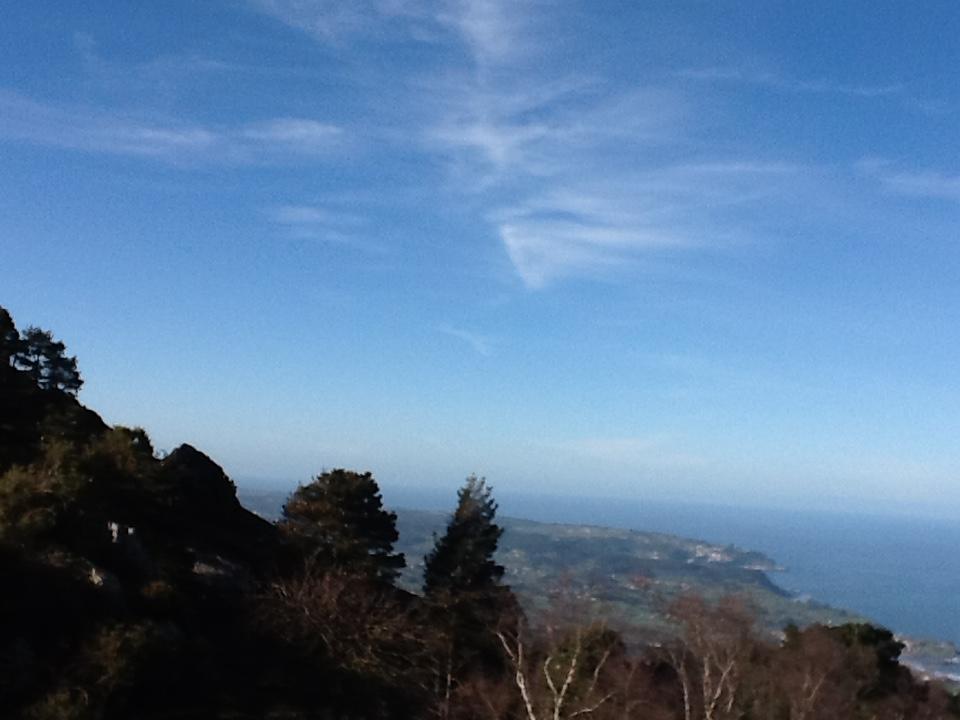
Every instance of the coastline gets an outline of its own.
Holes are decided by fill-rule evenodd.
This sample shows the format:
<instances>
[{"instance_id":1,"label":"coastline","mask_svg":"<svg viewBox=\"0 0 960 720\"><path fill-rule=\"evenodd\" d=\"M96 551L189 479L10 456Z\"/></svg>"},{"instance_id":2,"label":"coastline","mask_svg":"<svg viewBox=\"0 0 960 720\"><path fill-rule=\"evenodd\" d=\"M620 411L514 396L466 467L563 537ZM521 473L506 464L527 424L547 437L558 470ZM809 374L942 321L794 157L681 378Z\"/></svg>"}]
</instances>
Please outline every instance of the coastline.
<instances>
[{"instance_id":1,"label":"coastline","mask_svg":"<svg viewBox=\"0 0 960 720\"><path fill-rule=\"evenodd\" d=\"M742 519L742 514L728 515L719 522L705 522L704 506L645 503L644 509L630 503L620 504L613 513L608 503L598 500L582 502L574 509L557 499L541 499L536 505L507 492L503 504L504 517L548 525L576 525L665 535L689 541L708 565L711 552L733 550L743 554L743 568L763 575L769 584L792 602L838 613L835 621L868 622L890 628L905 646L901 661L920 677L942 680L960 690L960 644L948 638L931 639L928 635L903 631L897 624L877 620L871 613L847 609L851 604L832 602L815 588L807 587L810 572L796 572L797 559L820 568L819 558L791 558L785 562L780 551L797 547L784 541L789 532L782 533L782 537L762 535L755 532L742 532L757 529L735 521ZM271 519L277 515L287 493L281 491L240 487L240 497L247 507ZM393 492L391 507L419 507L425 512L446 512L447 495L439 492ZM779 527L788 532L793 529L789 523ZM763 525L768 527L772 516L765 516ZM709 518L716 521L719 517L713 512ZM773 515L774 520L783 519L783 515ZM789 518L804 517L802 513Z\"/></svg>"}]
</instances>

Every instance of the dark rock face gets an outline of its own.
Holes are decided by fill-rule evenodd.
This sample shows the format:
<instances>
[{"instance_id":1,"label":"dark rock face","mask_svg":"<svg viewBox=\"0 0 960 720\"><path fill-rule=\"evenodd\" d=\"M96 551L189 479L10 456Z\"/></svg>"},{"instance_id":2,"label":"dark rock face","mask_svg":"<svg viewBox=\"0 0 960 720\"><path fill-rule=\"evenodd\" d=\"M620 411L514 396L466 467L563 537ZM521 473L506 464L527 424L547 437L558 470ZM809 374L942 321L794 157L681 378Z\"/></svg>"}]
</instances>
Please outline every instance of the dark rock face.
<instances>
[{"instance_id":1,"label":"dark rock face","mask_svg":"<svg viewBox=\"0 0 960 720\"><path fill-rule=\"evenodd\" d=\"M236 494L236 487L221 467L205 454L188 444L183 444L177 448L161 462L161 471L168 481L177 490L177 503L192 507L196 512L214 512L221 513L227 509L241 509Z\"/></svg>"},{"instance_id":2,"label":"dark rock face","mask_svg":"<svg viewBox=\"0 0 960 720\"><path fill-rule=\"evenodd\" d=\"M243 508L237 498L236 487L220 466L202 452L185 443L177 448L160 463L161 481L171 496L172 512L170 517L175 519L176 527L170 529L182 537L183 542L198 552L226 556L259 568L275 546L277 533L273 525Z\"/></svg>"}]
</instances>

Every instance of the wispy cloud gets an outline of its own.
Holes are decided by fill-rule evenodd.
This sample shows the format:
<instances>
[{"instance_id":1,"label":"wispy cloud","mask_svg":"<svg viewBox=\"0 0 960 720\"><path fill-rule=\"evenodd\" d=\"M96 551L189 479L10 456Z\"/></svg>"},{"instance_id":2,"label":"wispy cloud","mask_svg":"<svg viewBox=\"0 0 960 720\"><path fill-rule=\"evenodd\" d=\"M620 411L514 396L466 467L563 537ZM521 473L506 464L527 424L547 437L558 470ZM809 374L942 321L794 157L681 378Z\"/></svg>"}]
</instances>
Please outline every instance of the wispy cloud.
<instances>
[{"instance_id":1,"label":"wispy cloud","mask_svg":"<svg viewBox=\"0 0 960 720\"><path fill-rule=\"evenodd\" d=\"M367 219L355 212L342 210L339 206L329 205L283 205L269 209L267 213L273 222L283 228L289 237L302 240L314 240L372 253L382 253L384 249L381 244L369 240L366 231Z\"/></svg>"},{"instance_id":2,"label":"wispy cloud","mask_svg":"<svg viewBox=\"0 0 960 720\"><path fill-rule=\"evenodd\" d=\"M486 184L501 181L504 175L519 171L530 176L551 175L568 167L573 156L592 153L622 142L630 146L667 142L675 138L682 123L682 101L673 93L659 88L635 88L627 92L611 95L594 81L581 77L566 77L555 81L519 80L510 87L501 82L495 89L488 89L468 80L461 80L453 85L432 88L444 101L438 109L441 119L426 131L425 141L433 150L446 154L462 165L473 163Z\"/></svg>"},{"instance_id":3,"label":"wispy cloud","mask_svg":"<svg viewBox=\"0 0 960 720\"><path fill-rule=\"evenodd\" d=\"M855 164L854 168L862 174L879 182L882 188L889 192L906 196L937 199L960 202L960 175L933 170L915 170L911 171L899 169L891 161L881 158L873 157L862 159Z\"/></svg>"},{"instance_id":4,"label":"wispy cloud","mask_svg":"<svg viewBox=\"0 0 960 720\"><path fill-rule=\"evenodd\" d=\"M667 83L621 85L552 68L550 42L544 34L551 17L542 4L520 0L361 0L346 7L326 0L250 0L253 7L329 45L361 33L370 37L403 32L407 40L420 39L445 45L438 67L406 80L413 95L425 101L418 106L419 150L446 161L451 192L460 193L483 214L521 284L535 291L567 278L605 278L668 256L679 257L752 238L751 230L735 217L738 208L785 197L804 169L794 164L711 153L701 145L692 153L690 127L698 121L685 87L676 80L752 83L798 92L833 92L867 97L901 93L901 86L855 87L816 81L793 81L768 73L750 73L740 69L708 68L684 70ZM680 148L696 161L674 162ZM400 131L394 141L407 142L411 134Z\"/></svg>"},{"instance_id":5,"label":"wispy cloud","mask_svg":"<svg viewBox=\"0 0 960 720\"><path fill-rule=\"evenodd\" d=\"M744 228L737 229L727 216L741 206L748 206L777 194L787 195L804 168L782 163L740 161L664 166L641 172L621 172L599 181L595 170L586 165L585 179L577 179L575 167L550 182L545 192L491 214L514 268L528 288L539 289L556 280L568 277L605 275L634 266L644 258L720 247L735 235L744 236Z\"/></svg>"},{"instance_id":6,"label":"wispy cloud","mask_svg":"<svg viewBox=\"0 0 960 720\"><path fill-rule=\"evenodd\" d=\"M635 86L616 91L594 78L550 71L541 54L550 46L537 34L545 19L540 6L533 2L497 0L444 0L403 3L371 0L352 4L348 12L321 0L253 0L254 7L327 44L357 33L405 31L429 25L462 49L467 63L446 61L432 79L417 78L411 88L427 99L420 149L447 161L454 189L479 201L519 280L528 288L541 289L562 278L607 276L648 253L688 250L705 242L703 238L694 239L687 222L680 222L672 206L690 206L698 193L700 210L719 201L712 187L732 177L768 175L775 170L742 160L737 167L720 164L674 169L645 176L637 170L645 152L677 141L684 129L687 112L684 99L668 88ZM731 201L733 190L727 190L722 201Z\"/></svg>"},{"instance_id":7,"label":"wispy cloud","mask_svg":"<svg viewBox=\"0 0 960 720\"><path fill-rule=\"evenodd\" d=\"M345 35L366 27L371 15L375 11L378 4L361 0L354 2L340 2L336 0L251 0L251 4L254 8L283 22L290 26L311 34L325 41L339 41Z\"/></svg>"},{"instance_id":8,"label":"wispy cloud","mask_svg":"<svg viewBox=\"0 0 960 720\"><path fill-rule=\"evenodd\" d=\"M938 172L928 171L916 173L897 172L880 175L880 181L887 190L900 194L921 197L935 198L960 202L960 175L950 175Z\"/></svg>"},{"instance_id":9,"label":"wispy cloud","mask_svg":"<svg viewBox=\"0 0 960 720\"><path fill-rule=\"evenodd\" d=\"M73 37L74 47L84 73L83 84L109 94L115 92L126 97L136 96L143 100L162 98L167 100L180 94L186 89L192 89L225 73L239 71L243 66L212 57L191 53L164 54L135 61L128 59L121 61L102 54L94 36L84 32L76 32Z\"/></svg>"},{"instance_id":10,"label":"wispy cloud","mask_svg":"<svg viewBox=\"0 0 960 720\"><path fill-rule=\"evenodd\" d=\"M598 195L556 191L547 195L499 212L498 232L514 267L527 287L538 290L554 280L570 276L603 274L624 264L646 251L677 248L690 245L689 239L644 213L640 203Z\"/></svg>"},{"instance_id":11,"label":"wispy cloud","mask_svg":"<svg viewBox=\"0 0 960 720\"><path fill-rule=\"evenodd\" d=\"M494 344L492 338L469 331L448 326L441 326L436 329L442 333L465 343L480 355L487 357L492 356Z\"/></svg>"},{"instance_id":12,"label":"wispy cloud","mask_svg":"<svg viewBox=\"0 0 960 720\"><path fill-rule=\"evenodd\" d=\"M591 77L551 73L540 58L530 63L531 54L498 54L495 47L480 49L485 33L457 26L473 49L478 71L433 86L439 120L424 132L424 146L450 161L453 183L488 200L487 217L519 279L529 289L539 290L565 278L610 276L650 258L715 247L738 234L729 217L731 207L761 201L781 192L804 170L792 163L762 161L749 157L714 159L700 152L701 161L681 164L653 160L669 154L669 148L689 146L688 127L693 121L688 100L672 88L652 85L618 88ZM511 24L498 35L512 38L520 47L538 47L536 6L524 5L521 12L510 15L513 6L490 1L478 17L466 16L464 22Z\"/></svg>"},{"instance_id":13,"label":"wispy cloud","mask_svg":"<svg viewBox=\"0 0 960 720\"><path fill-rule=\"evenodd\" d=\"M502 0L456 0L447 3L437 18L459 32L477 64L483 68L509 60L523 53L530 43L527 25L530 21L528 0L513 0L509 3Z\"/></svg>"},{"instance_id":14,"label":"wispy cloud","mask_svg":"<svg viewBox=\"0 0 960 720\"><path fill-rule=\"evenodd\" d=\"M896 96L904 95L907 88L903 83L894 83L883 85L859 85L847 84L825 79L800 79L788 77L774 72L733 67L703 67L701 68L688 68L674 73L677 77L688 80L711 82L742 83L760 86L782 91L800 93L834 94L870 98Z\"/></svg>"},{"instance_id":15,"label":"wispy cloud","mask_svg":"<svg viewBox=\"0 0 960 720\"><path fill-rule=\"evenodd\" d=\"M274 119L245 128L240 131L242 137L262 144L287 147L292 151L309 153L328 152L344 135L343 129L335 125L308 119L284 117Z\"/></svg>"},{"instance_id":16,"label":"wispy cloud","mask_svg":"<svg viewBox=\"0 0 960 720\"><path fill-rule=\"evenodd\" d=\"M343 227L357 227L363 225L365 221L363 217L352 212L346 212L329 207L316 205L284 205L276 208L271 212L275 221L281 224L289 226L314 226L319 225Z\"/></svg>"},{"instance_id":17,"label":"wispy cloud","mask_svg":"<svg viewBox=\"0 0 960 720\"><path fill-rule=\"evenodd\" d=\"M280 118L237 126L200 125L178 120L154 120L80 106L65 106L42 103L15 93L0 90L0 140L19 141L86 151L154 158L177 162L251 162L299 158L332 151L342 142L344 132L336 126L310 119Z\"/></svg>"},{"instance_id":18,"label":"wispy cloud","mask_svg":"<svg viewBox=\"0 0 960 720\"><path fill-rule=\"evenodd\" d=\"M425 146L450 160L456 184L489 196L491 207L487 214L519 278L529 289L540 289L565 277L606 275L647 251L688 247L692 244L681 228L653 219L664 197L662 178L641 179L634 166L624 166L622 158L642 156L644 150L671 143L682 126L682 103L673 93L657 88L640 88L612 95L587 78L567 77L550 82L515 81L511 88L501 83L491 90L467 81L446 93L441 121L425 133Z\"/></svg>"},{"instance_id":19,"label":"wispy cloud","mask_svg":"<svg viewBox=\"0 0 960 720\"><path fill-rule=\"evenodd\" d=\"M371 34L382 35L391 31L410 39L427 42L458 41L477 65L487 67L520 55L527 46L524 30L529 0L369 0L355 0L348 2L333 0L249 0L252 8L331 45L340 46L356 35Z\"/></svg>"}]
</instances>

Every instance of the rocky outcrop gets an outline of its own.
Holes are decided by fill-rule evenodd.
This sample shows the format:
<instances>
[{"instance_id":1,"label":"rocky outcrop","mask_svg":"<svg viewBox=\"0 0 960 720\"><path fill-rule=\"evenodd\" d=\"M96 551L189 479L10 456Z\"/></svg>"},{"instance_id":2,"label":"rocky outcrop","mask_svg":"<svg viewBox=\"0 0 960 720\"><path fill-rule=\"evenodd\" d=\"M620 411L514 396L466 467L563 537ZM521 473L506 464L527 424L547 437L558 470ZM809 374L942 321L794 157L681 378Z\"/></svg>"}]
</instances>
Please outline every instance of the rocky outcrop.
<instances>
[{"instance_id":1,"label":"rocky outcrop","mask_svg":"<svg viewBox=\"0 0 960 720\"><path fill-rule=\"evenodd\" d=\"M172 511L167 517L176 522L175 530L182 544L193 549L196 555L217 555L238 560L259 568L271 554L276 542L276 529L272 524L243 508L237 498L236 487L220 466L202 452L185 443L173 451L161 462L160 473L162 482L170 494Z\"/></svg>"}]
</instances>

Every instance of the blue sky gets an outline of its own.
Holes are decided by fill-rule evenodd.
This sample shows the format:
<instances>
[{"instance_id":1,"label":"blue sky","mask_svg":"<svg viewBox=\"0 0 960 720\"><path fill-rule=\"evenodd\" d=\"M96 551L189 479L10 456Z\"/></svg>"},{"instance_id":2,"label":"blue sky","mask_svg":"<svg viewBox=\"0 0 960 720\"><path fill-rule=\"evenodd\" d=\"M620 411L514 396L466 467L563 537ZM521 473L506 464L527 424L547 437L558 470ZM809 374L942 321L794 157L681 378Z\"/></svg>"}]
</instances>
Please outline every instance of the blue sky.
<instances>
[{"instance_id":1,"label":"blue sky","mask_svg":"<svg viewBox=\"0 0 960 720\"><path fill-rule=\"evenodd\" d=\"M372 469L384 486L455 487L472 471L504 490L951 514L960 512L960 246L960 42L960 7L954 2L595 2L519 0L252 0L67 4L37 0L5 7L0 36L0 299L21 323L50 327L78 354L87 383L81 398L112 422L144 425L161 449L188 441L208 451L242 482L291 483L333 465Z\"/></svg>"}]
</instances>

